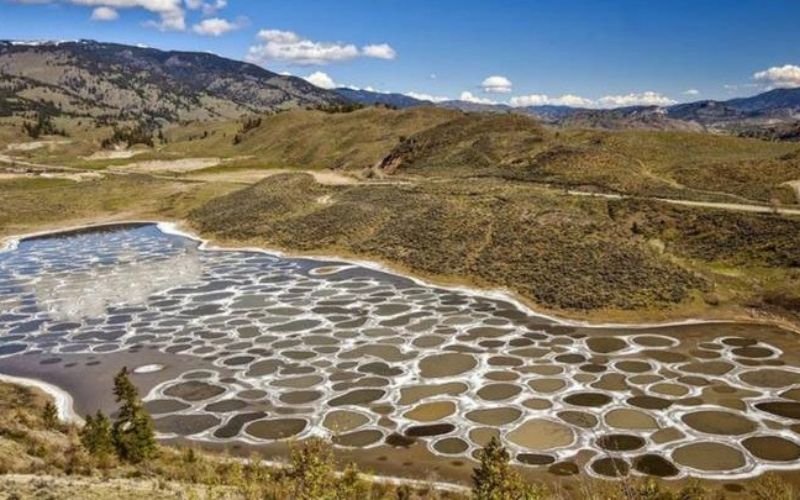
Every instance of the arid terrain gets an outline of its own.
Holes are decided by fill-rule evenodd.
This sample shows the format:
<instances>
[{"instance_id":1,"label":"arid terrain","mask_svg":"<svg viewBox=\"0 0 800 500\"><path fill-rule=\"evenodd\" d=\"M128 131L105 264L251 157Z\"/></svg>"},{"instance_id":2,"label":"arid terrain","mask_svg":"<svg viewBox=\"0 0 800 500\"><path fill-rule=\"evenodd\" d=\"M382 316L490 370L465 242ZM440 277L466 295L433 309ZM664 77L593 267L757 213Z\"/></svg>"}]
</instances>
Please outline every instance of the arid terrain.
<instances>
[{"instance_id":1,"label":"arid terrain","mask_svg":"<svg viewBox=\"0 0 800 500\"><path fill-rule=\"evenodd\" d=\"M604 499L797 498L798 417L800 293L800 149L787 118L797 91L779 90L746 102L690 103L662 109L576 110L547 116L544 109L512 109L455 102L378 101L368 92L322 90L304 81L210 55L82 42L40 47L0 44L0 281L0 373L53 384L54 393L0 382L0 498L58 497L95 498L469 498L579 498ZM124 419L115 374L125 366L139 392L127 400L162 440L146 460L131 460L117 438L113 454L86 436L97 422L59 419L67 410ZM497 481L506 496L481 493ZM767 103L761 112L741 111L756 101ZM113 224L54 236L47 233ZM725 120L707 114L723 105Z\"/></svg>"}]
</instances>

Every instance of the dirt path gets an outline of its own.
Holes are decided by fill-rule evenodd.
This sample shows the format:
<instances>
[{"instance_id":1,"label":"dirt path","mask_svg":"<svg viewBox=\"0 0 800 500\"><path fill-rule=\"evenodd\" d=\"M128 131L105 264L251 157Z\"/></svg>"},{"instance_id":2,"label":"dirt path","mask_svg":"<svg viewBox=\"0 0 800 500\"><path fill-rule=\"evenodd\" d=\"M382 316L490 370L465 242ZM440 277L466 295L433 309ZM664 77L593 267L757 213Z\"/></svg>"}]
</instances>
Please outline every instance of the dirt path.
<instances>
[{"instance_id":1,"label":"dirt path","mask_svg":"<svg viewBox=\"0 0 800 500\"><path fill-rule=\"evenodd\" d=\"M47 165L39 164L19 159L8 155L0 154L0 163L5 163L14 166L20 166L34 169L55 171L78 172L87 172L92 170L71 167Z\"/></svg>"},{"instance_id":2,"label":"dirt path","mask_svg":"<svg viewBox=\"0 0 800 500\"><path fill-rule=\"evenodd\" d=\"M228 182L248 184L252 184L276 175L288 173L304 173L313 176L316 181L320 184L329 185L353 185L362 183L358 178L336 172L326 171L302 170L280 169L232 169L229 171L220 171L209 173L199 173L190 175L189 178L210 182Z\"/></svg>"},{"instance_id":3,"label":"dirt path","mask_svg":"<svg viewBox=\"0 0 800 500\"><path fill-rule=\"evenodd\" d=\"M114 150L110 151L100 151L96 152L91 155L82 157L84 160L91 161L113 160L124 159L128 159L146 152L146 150Z\"/></svg>"},{"instance_id":4,"label":"dirt path","mask_svg":"<svg viewBox=\"0 0 800 500\"><path fill-rule=\"evenodd\" d=\"M764 205L759 205L732 203L705 202L682 200L659 198L654 198L655 200L678 205L701 207L745 212L760 213L775 213L783 215L800 215L800 208L775 207Z\"/></svg>"},{"instance_id":5,"label":"dirt path","mask_svg":"<svg viewBox=\"0 0 800 500\"><path fill-rule=\"evenodd\" d=\"M6 146L6 151L32 151L47 147L51 149L61 145L71 144L72 140L43 140L39 141L18 143L11 143Z\"/></svg>"},{"instance_id":6,"label":"dirt path","mask_svg":"<svg viewBox=\"0 0 800 500\"><path fill-rule=\"evenodd\" d=\"M101 170L55 165L48 165L35 163L0 154L0 164L6 164L15 167L23 167L27 169L41 172L44 175L56 173L63 174L70 174L87 177L88 176L118 175L125 176L139 174L135 172L108 170ZM142 173L141 175L147 175L151 178L176 182L195 183L203 181L166 175L158 175L150 173Z\"/></svg>"},{"instance_id":7,"label":"dirt path","mask_svg":"<svg viewBox=\"0 0 800 500\"><path fill-rule=\"evenodd\" d=\"M262 169L235 169L206 173L192 173L192 171L220 164L220 159L188 159L172 161L156 161L140 163L101 170L33 163L0 153L0 163L46 172L57 172L78 174L107 175L124 175L139 174L162 180L193 183L202 182L224 182L237 184L250 185L272 176L288 173L304 173L312 176L319 184L340 186L361 184L378 185L410 184L408 180L379 180L375 181L363 179L341 173L324 170ZM170 172L174 174L184 173L187 175L166 175ZM174 172L169 169L175 167Z\"/></svg>"},{"instance_id":8,"label":"dirt path","mask_svg":"<svg viewBox=\"0 0 800 500\"><path fill-rule=\"evenodd\" d=\"M107 170L114 172L131 173L171 173L175 174L186 173L198 170L219 166L223 161L219 158L183 158L174 160L154 160L131 163L123 165L110 167Z\"/></svg>"},{"instance_id":9,"label":"dirt path","mask_svg":"<svg viewBox=\"0 0 800 500\"><path fill-rule=\"evenodd\" d=\"M738 203L726 203L684 200L667 198L641 197L607 193L599 193L576 191L567 191L566 194L572 196L597 197L609 199L635 199L650 200L677 205L715 209L754 213L769 213L794 216L800 216L800 208L780 207L775 207L766 205L762 205Z\"/></svg>"}]
</instances>

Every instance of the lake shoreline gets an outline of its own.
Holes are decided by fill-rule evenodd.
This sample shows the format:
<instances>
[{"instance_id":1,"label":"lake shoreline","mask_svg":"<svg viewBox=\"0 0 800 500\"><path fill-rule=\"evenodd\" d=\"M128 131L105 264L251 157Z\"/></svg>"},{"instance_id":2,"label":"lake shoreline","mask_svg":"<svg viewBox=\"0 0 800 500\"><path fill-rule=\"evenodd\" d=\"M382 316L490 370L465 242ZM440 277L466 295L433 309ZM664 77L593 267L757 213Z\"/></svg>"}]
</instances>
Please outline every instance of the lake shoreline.
<instances>
[{"instance_id":1,"label":"lake shoreline","mask_svg":"<svg viewBox=\"0 0 800 500\"><path fill-rule=\"evenodd\" d=\"M550 310L509 289L482 287L464 278L452 280L445 277L432 276L406 269L399 265L380 259L365 259L342 252L327 254L301 252L274 246L218 240L201 236L187 221L143 218L115 219L87 220L82 223L61 228L52 228L15 235L8 235L0 238L0 252L13 251L20 241L49 236L68 234L92 229L131 225L157 225L162 232L185 237L199 243L201 250L220 251L241 251L261 253L282 258L301 259L329 262L334 261L358 266L412 280L418 284L506 301L513 304L522 311L562 325L589 328L621 328L640 329L688 325L745 323L776 326L800 334L800 326L783 318L758 318L740 311L719 311L713 314L708 311L693 318L677 310L655 314L650 311L637 311L631 314L638 314L647 319L639 321L616 321L604 322L594 318L605 315L605 309L586 314L580 314L574 311Z\"/></svg>"},{"instance_id":2,"label":"lake shoreline","mask_svg":"<svg viewBox=\"0 0 800 500\"><path fill-rule=\"evenodd\" d=\"M74 401L72 395L68 392L53 384L34 378L13 376L0 372L0 382L39 390L47 395L53 402L57 410L59 420L65 423L82 425L84 421L77 413L74 408Z\"/></svg>"}]
</instances>

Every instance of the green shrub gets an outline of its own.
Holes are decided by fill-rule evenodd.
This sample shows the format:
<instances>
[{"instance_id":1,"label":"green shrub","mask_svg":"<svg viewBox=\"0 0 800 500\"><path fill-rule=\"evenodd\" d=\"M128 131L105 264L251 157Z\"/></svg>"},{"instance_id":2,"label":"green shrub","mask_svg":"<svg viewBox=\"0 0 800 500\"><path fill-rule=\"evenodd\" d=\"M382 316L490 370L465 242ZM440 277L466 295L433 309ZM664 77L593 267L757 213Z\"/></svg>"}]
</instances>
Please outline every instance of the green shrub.
<instances>
[{"instance_id":1,"label":"green shrub","mask_svg":"<svg viewBox=\"0 0 800 500\"><path fill-rule=\"evenodd\" d=\"M30 138L37 139L44 135L54 135L67 136L67 133L62 129L57 128L53 122L50 116L42 113L38 113L36 123L25 122L22 127Z\"/></svg>"}]
</instances>

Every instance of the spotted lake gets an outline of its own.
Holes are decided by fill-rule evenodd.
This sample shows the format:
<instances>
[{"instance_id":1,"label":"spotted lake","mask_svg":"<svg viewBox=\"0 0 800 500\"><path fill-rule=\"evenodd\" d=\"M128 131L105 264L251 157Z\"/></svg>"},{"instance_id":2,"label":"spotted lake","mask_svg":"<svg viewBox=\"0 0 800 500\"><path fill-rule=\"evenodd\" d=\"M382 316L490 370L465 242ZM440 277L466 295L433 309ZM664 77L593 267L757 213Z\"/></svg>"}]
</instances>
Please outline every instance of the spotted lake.
<instances>
[{"instance_id":1,"label":"spotted lake","mask_svg":"<svg viewBox=\"0 0 800 500\"><path fill-rule=\"evenodd\" d=\"M767 470L800 467L800 361L792 334L773 326L725 323L639 328L594 328L558 323L496 297L429 286L410 279L351 264L287 258L254 251L205 250L196 240L166 232L154 224L103 227L26 239L0 254L0 373L43 380L70 392L80 413L113 408L110 393L111 376L124 365L132 369L162 438L198 441L208 446L271 447L288 440L322 435L352 455L415 457L426 463L469 464L469 457L493 436L500 437L518 464L566 475L582 470L594 475L648 474L666 477L747 477Z\"/></svg>"}]
</instances>

